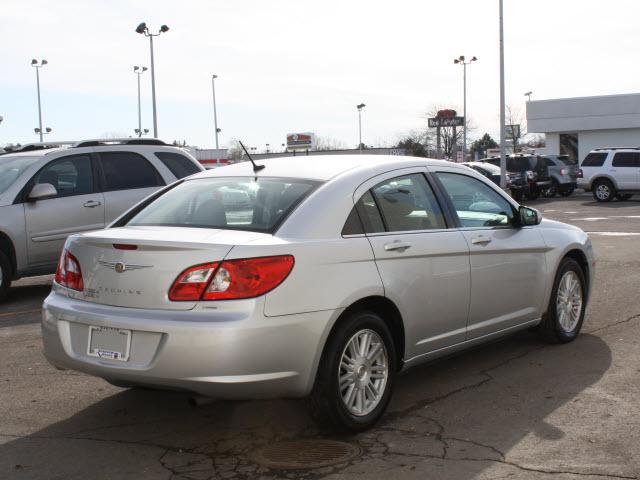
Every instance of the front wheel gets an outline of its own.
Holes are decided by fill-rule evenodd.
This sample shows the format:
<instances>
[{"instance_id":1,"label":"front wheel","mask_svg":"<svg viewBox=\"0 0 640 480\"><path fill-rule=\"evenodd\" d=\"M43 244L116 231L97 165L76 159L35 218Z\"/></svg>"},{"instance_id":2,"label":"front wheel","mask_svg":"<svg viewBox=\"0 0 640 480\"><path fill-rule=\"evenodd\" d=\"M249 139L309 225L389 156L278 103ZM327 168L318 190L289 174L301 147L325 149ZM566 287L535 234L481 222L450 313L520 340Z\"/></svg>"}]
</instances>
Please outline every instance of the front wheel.
<instances>
[{"instance_id":1,"label":"front wheel","mask_svg":"<svg viewBox=\"0 0 640 480\"><path fill-rule=\"evenodd\" d=\"M586 283L584 273L578 263L570 258L564 258L560 264L555 280L546 316L540 326L539 331L544 340L554 343L566 343L575 339L580 332L584 318L586 303Z\"/></svg>"},{"instance_id":2,"label":"front wheel","mask_svg":"<svg viewBox=\"0 0 640 480\"><path fill-rule=\"evenodd\" d=\"M338 430L358 432L371 427L382 415L386 409L390 398L396 369L396 352L390 331L381 317L371 311L361 311L351 315L339 325L328 341L320 363L311 399L313 412L322 423L327 422Z\"/></svg>"},{"instance_id":3,"label":"front wheel","mask_svg":"<svg viewBox=\"0 0 640 480\"><path fill-rule=\"evenodd\" d=\"M629 200L632 196L632 194L619 194L615 196L618 200L619 201L625 201Z\"/></svg>"},{"instance_id":4,"label":"front wheel","mask_svg":"<svg viewBox=\"0 0 640 480\"><path fill-rule=\"evenodd\" d=\"M8 291L11 284L12 275L11 264L8 258L4 253L0 252L0 302L7 296Z\"/></svg>"}]
</instances>

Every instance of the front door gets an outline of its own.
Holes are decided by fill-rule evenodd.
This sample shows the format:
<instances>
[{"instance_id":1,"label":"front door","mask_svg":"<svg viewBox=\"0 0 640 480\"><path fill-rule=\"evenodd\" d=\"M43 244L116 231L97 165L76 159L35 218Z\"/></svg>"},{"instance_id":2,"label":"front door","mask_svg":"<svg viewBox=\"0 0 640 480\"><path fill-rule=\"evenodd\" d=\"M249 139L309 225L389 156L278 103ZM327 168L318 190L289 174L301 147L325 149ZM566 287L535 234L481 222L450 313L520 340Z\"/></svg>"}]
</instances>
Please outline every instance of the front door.
<instances>
[{"instance_id":1,"label":"front door","mask_svg":"<svg viewBox=\"0 0 640 480\"><path fill-rule=\"evenodd\" d=\"M540 317L543 307L542 303L546 287L547 269L545 258L546 245L537 227L518 227L515 219L516 211L509 201L489 183L454 169L443 167L435 170L435 175L451 203L460 223L460 232L465 238L470 251L471 289L467 339L477 338L494 332L510 328Z\"/></svg>"},{"instance_id":2,"label":"front door","mask_svg":"<svg viewBox=\"0 0 640 480\"><path fill-rule=\"evenodd\" d=\"M37 173L29 183L28 190L37 184L49 183L56 188L57 197L33 202L25 201L25 214L28 243L27 247L30 268L55 266L67 236L76 233L104 228L104 199L102 193L95 191L93 169L90 153L62 157L52 161Z\"/></svg>"},{"instance_id":3,"label":"front door","mask_svg":"<svg viewBox=\"0 0 640 480\"><path fill-rule=\"evenodd\" d=\"M407 169L373 179L361 186L356 193L357 207L365 226L387 297L392 300L399 309L405 324L405 358L408 359L464 341L467 320L470 282L469 273L468 247L462 234L458 231L448 229L443 212L425 176L425 170Z\"/></svg>"}]
</instances>

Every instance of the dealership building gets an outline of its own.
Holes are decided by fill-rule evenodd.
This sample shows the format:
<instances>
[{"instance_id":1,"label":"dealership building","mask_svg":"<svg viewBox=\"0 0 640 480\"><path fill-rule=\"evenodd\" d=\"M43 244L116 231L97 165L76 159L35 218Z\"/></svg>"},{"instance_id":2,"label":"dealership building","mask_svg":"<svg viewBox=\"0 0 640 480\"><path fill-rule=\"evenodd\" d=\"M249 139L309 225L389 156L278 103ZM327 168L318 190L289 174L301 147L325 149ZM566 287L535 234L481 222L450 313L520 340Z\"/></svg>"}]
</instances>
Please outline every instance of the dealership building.
<instances>
[{"instance_id":1,"label":"dealership building","mask_svg":"<svg viewBox=\"0 0 640 480\"><path fill-rule=\"evenodd\" d=\"M540 133L545 135L545 148L539 153L550 154L566 154L581 162L590 151L596 148L611 147L640 147L640 94L612 95L530 101L526 103L527 133Z\"/></svg>"}]
</instances>

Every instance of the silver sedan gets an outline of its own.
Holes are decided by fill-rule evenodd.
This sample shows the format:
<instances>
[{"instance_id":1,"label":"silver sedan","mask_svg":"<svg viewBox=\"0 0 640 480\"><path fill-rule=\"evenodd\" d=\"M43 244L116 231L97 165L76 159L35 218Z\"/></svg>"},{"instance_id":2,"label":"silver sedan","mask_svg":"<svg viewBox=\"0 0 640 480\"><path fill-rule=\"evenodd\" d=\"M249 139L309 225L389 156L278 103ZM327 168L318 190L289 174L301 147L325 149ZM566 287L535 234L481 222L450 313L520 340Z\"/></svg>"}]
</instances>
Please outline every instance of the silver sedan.
<instances>
[{"instance_id":1,"label":"silver sedan","mask_svg":"<svg viewBox=\"0 0 640 480\"><path fill-rule=\"evenodd\" d=\"M69 237L62 253L51 294L44 302L42 326L45 356L57 367L87 372L120 386L146 386L177 389L215 398L313 397L314 412L337 427L357 431L371 426L385 412L397 373L418 364L523 329L536 329L545 340L562 343L575 339L581 329L595 265L591 242L579 228L541 218L538 211L518 205L496 186L471 169L448 162L407 157L356 155L299 157L265 160L261 170L246 162L201 173L168 186L124 214L106 229ZM230 193L244 201L229 201Z\"/></svg>"}]
</instances>

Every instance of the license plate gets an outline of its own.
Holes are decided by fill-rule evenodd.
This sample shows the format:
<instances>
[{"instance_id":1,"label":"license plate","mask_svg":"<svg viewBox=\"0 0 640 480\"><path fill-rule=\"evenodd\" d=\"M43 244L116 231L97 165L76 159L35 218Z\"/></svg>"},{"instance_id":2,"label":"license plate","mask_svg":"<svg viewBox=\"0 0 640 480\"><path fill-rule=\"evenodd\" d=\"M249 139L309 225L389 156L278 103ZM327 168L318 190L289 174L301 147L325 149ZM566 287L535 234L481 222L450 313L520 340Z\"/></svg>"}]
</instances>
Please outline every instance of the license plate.
<instances>
[{"instance_id":1,"label":"license plate","mask_svg":"<svg viewBox=\"0 0 640 480\"><path fill-rule=\"evenodd\" d=\"M125 362L129 359L131 340L131 331L112 327L90 326L87 353L88 355L105 359L121 361Z\"/></svg>"}]
</instances>

